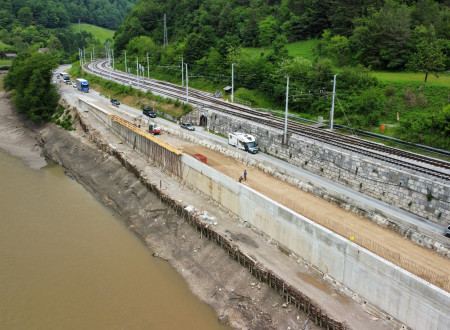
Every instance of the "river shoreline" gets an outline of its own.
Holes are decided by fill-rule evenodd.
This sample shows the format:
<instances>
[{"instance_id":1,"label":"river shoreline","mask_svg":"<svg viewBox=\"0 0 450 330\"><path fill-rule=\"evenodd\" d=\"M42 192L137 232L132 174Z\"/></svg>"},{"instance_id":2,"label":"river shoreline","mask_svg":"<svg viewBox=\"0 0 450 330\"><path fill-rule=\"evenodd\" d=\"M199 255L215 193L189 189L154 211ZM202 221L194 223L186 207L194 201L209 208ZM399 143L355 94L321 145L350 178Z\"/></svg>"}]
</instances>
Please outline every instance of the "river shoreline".
<instances>
[{"instance_id":1,"label":"river shoreline","mask_svg":"<svg viewBox=\"0 0 450 330\"><path fill-rule=\"evenodd\" d=\"M265 285L255 285L259 282L243 267L229 258L225 251L208 240L202 240L193 228L145 187L134 174L125 169L117 159L106 154L88 139L88 136L78 124L74 132L68 132L52 124L39 126L27 121L13 111L4 92L1 96L1 115L9 120L1 120L2 132L8 129L8 141L4 139L1 148L10 154L21 158L32 168L38 169L46 164L44 155L59 164L101 202L120 214L131 230L154 252L154 256L166 260L184 277L193 293L209 305L216 311L219 321L241 329L271 329L280 328L303 329L308 321L307 316L294 308L282 306L285 302L276 292ZM169 182L171 178L154 167L154 169L164 182ZM315 329L315 325L311 323L308 328ZM228 216L218 211L218 216ZM186 189L186 193L193 193ZM37 141L41 144L39 148Z\"/></svg>"}]
</instances>

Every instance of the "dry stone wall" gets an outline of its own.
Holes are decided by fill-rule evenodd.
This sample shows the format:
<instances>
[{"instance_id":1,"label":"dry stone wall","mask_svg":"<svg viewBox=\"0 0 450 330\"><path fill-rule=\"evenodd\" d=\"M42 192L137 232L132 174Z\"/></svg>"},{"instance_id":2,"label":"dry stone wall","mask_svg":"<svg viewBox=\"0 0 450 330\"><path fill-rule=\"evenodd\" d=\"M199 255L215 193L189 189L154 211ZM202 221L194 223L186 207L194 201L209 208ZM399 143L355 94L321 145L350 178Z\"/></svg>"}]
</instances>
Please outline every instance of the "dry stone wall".
<instances>
[{"instance_id":1,"label":"dry stone wall","mask_svg":"<svg viewBox=\"0 0 450 330\"><path fill-rule=\"evenodd\" d=\"M411 170L402 168L386 163L382 163L377 160L364 157L346 150L337 148L297 135L288 135L287 144L283 144L283 131L246 121L217 112L208 110L208 127L226 136L228 132L240 131L252 134L256 136L261 151L270 154L311 172L397 207L444 226L450 221L450 182L425 176Z\"/></svg>"}]
</instances>

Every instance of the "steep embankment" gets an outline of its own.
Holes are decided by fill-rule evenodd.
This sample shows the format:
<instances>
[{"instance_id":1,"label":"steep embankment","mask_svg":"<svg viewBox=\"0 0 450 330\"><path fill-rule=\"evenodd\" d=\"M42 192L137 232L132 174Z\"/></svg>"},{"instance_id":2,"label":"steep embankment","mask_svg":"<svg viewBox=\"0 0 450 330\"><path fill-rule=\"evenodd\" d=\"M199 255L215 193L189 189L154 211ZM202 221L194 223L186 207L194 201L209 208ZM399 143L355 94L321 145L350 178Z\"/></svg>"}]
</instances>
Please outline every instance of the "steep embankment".
<instances>
[{"instance_id":1,"label":"steep embankment","mask_svg":"<svg viewBox=\"0 0 450 330\"><path fill-rule=\"evenodd\" d=\"M224 250L207 240L201 240L198 233L168 206L164 204L143 184L114 157L104 152L87 139L87 135L80 127L74 132L68 132L52 125L48 125L40 131L39 138L45 155L64 166L70 174L97 198L120 214L127 224L142 240L146 244L155 251L154 255L169 261L187 281L193 292L216 310L222 322L228 322L235 327L264 329L281 327L302 328L307 317L295 309L280 307L284 302L275 291L264 285L252 285L255 281L248 271L228 257ZM155 172L165 183L174 184L178 183L155 168Z\"/></svg>"}]
</instances>

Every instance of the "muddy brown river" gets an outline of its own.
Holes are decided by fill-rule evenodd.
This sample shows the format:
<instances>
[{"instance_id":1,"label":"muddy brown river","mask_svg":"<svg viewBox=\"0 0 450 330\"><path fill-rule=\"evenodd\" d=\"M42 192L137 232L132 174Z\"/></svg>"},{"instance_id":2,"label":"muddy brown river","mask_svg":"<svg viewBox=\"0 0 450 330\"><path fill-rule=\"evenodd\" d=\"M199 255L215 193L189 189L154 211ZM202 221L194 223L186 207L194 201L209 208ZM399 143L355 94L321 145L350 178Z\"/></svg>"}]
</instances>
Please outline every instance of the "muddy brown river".
<instances>
[{"instance_id":1,"label":"muddy brown river","mask_svg":"<svg viewBox=\"0 0 450 330\"><path fill-rule=\"evenodd\" d=\"M0 152L0 329L223 329L212 309L198 300L190 291L183 279L165 262L152 256L152 252L133 234L127 229L122 221L91 196L83 187L65 175L61 166L51 164L39 170L31 170L19 159Z\"/></svg>"}]
</instances>

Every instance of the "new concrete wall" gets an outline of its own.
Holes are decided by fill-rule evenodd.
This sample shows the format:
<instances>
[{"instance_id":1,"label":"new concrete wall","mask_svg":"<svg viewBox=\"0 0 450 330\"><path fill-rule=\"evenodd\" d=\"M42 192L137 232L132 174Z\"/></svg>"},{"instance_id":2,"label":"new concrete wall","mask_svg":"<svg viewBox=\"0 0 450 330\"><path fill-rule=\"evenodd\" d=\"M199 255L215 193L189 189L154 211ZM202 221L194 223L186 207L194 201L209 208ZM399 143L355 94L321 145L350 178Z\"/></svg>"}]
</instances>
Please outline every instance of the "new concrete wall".
<instances>
[{"instance_id":1,"label":"new concrete wall","mask_svg":"<svg viewBox=\"0 0 450 330\"><path fill-rule=\"evenodd\" d=\"M366 300L410 327L417 329L450 329L450 294L436 287L336 234L239 183L197 160L184 154L181 159L182 177L186 182L201 191L281 245L312 264L318 269L350 289ZM139 147L143 142L137 133L125 128L115 128L116 133L121 134L132 144L145 153L145 148ZM86 102L79 101L82 110L92 112L112 127L112 123L106 112Z\"/></svg>"},{"instance_id":2,"label":"new concrete wall","mask_svg":"<svg viewBox=\"0 0 450 330\"><path fill-rule=\"evenodd\" d=\"M416 329L450 329L450 294L387 261L315 223L222 174L187 155L182 155L183 179L188 183L214 199L223 206L280 244L344 285L371 303L410 327Z\"/></svg>"}]
</instances>

